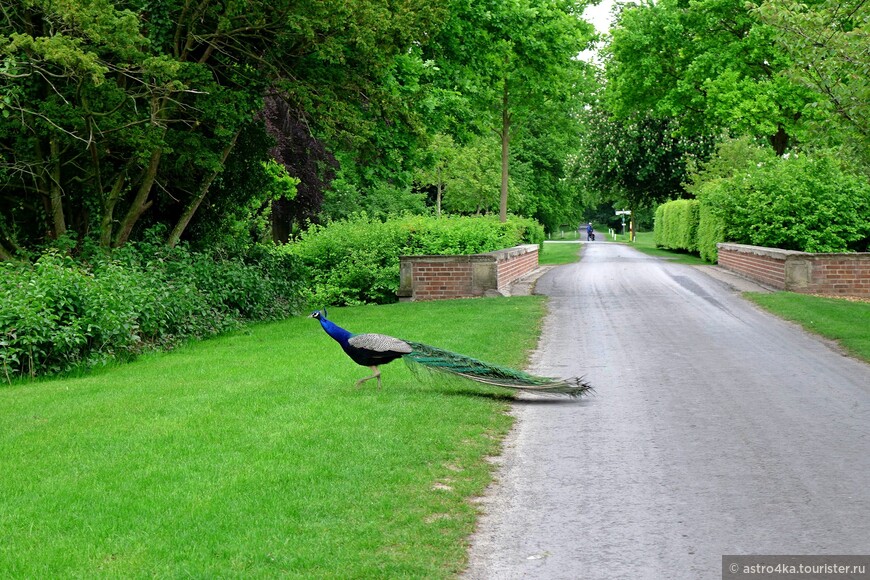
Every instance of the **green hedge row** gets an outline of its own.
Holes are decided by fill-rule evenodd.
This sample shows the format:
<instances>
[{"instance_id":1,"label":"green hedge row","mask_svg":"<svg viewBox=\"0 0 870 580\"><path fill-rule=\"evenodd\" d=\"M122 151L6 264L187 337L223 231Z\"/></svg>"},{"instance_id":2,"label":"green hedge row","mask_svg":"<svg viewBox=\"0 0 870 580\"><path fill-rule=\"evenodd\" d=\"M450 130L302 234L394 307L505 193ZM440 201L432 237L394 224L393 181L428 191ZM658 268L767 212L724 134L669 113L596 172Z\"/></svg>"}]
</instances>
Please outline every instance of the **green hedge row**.
<instances>
[{"instance_id":1,"label":"green hedge row","mask_svg":"<svg viewBox=\"0 0 870 580\"><path fill-rule=\"evenodd\" d=\"M786 159L778 158L754 166L726 180L712 182L699 191L699 199L723 225L724 240L754 245L809 252L833 252L866 251L870 240L870 184L865 177L844 172L836 159L830 156L815 156L803 155Z\"/></svg>"},{"instance_id":2,"label":"green hedge row","mask_svg":"<svg viewBox=\"0 0 870 580\"><path fill-rule=\"evenodd\" d=\"M163 245L130 244L108 256L98 254L78 261L56 250L45 253L34 263L0 262L0 380L8 382L17 377L51 374L95 366L113 360L123 360L149 349L169 347L187 339L208 336L234 328L245 322L283 318L302 308L299 269L292 256L264 247L253 248L244 259L195 253L182 248L170 249Z\"/></svg>"},{"instance_id":3,"label":"green hedge row","mask_svg":"<svg viewBox=\"0 0 870 580\"><path fill-rule=\"evenodd\" d=\"M307 299L313 306L395 302L399 283L399 256L406 255L447 254L473 254L502 249L524 243L542 244L544 237L543 227L532 219L513 217L503 224L494 217L435 217L409 215L384 222L364 215L358 215L353 218L310 228L295 244L287 245L285 250L300 260L306 273Z\"/></svg>"},{"instance_id":4,"label":"green hedge row","mask_svg":"<svg viewBox=\"0 0 870 580\"><path fill-rule=\"evenodd\" d=\"M703 259L712 262L717 260L716 244L723 241L809 252L834 252L867 251L870 244L870 185L864 177L845 172L834 157L824 154L782 157L769 156L760 161L756 160L726 174L703 179L695 189L696 200L674 200L657 207L654 237L656 245L666 248L698 252Z\"/></svg>"},{"instance_id":5,"label":"green hedge row","mask_svg":"<svg viewBox=\"0 0 870 580\"><path fill-rule=\"evenodd\" d=\"M699 201L691 199L679 199L662 204L657 208L655 216L654 239L656 246L669 249L693 252L697 251L697 236L699 220Z\"/></svg>"},{"instance_id":6,"label":"green hedge row","mask_svg":"<svg viewBox=\"0 0 870 580\"><path fill-rule=\"evenodd\" d=\"M544 230L536 221L515 217L504 224L493 218L434 218L411 216L385 221L359 216L352 219L312 228L297 242L283 247L256 246L237 256L193 252L183 247L172 249L159 242L131 243L109 255L94 250L75 259L58 250L48 251L33 263L0 261L0 382L91 367L113 360L125 360L145 350L170 347L187 339L204 337L239 327L242 323L282 318L311 307L336 304L381 303L396 301L400 254L460 254L484 252L526 243L542 243Z\"/></svg>"}]
</instances>

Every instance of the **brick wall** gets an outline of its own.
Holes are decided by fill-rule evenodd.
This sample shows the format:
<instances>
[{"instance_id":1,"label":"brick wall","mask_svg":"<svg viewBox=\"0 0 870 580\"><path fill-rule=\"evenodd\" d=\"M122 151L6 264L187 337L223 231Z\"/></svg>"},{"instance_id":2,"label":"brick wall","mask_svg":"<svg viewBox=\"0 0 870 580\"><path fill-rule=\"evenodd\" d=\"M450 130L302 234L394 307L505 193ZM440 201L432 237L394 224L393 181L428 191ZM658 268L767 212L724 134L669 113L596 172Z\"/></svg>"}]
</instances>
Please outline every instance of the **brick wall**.
<instances>
[{"instance_id":1,"label":"brick wall","mask_svg":"<svg viewBox=\"0 0 870 580\"><path fill-rule=\"evenodd\" d=\"M437 260L434 255L429 259L412 262L412 274L414 283L412 298L416 300L435 300L474 295L473 282L473 265L467 256L461 257L467 259L457 260Z\"/></svg>"},{"instance_id":2,"label":"brick wall","mask_svg":"<svg viewBox=\"0 0 870 580\"><path fill-rule=\"evenodd\" d=\"M870 253L808 253L736 244L718 244L720 266L777 289L804 293L870 297Z\"/></svg>"},{"instance_id":3,"label":"brick wall","mask_svg":"<svg viewBox=\"0 0 870 580\"><path fill-rule=\"evenodd\" d=\"M505 256L497 261L498 290L508 289L509 285L538 267L538 247L533 245L533 250Z\"/></svg>"},{"instance_id":4,"label":"brick wall","mask_svg":"<svg viewBox=\"0 0 870 580\"><path fill-rule=\"evenodd\" d=\"M785 259L786 255L783 251L772 252L765 248L757 248L750 246L745 246L738 248L734 245L719 244L718 265L774 288L781 290L785 289Z\"/></svg>"},{"instance_id":5,"label":"brick wall","mask_svg":"<svg viewBox=\"0 0 870 580\"><path fill-rule=\"evenodd\" d=\"M859 254L828 254L816 255L811 258L813 275L812 286L814 293L870 297L870 254L866 253Z\"/></svg>"},{"instance_id":6,"label":"brick wall","mask_svg":"<svg viewBox=\"0 0 870 580\"><path fill-rule=\"evenodd\" d=\"M437 255L433 256L400 256L400 286L398 295L401 300L432 300L493 295L502 293L513 282L538 267L538 245L525 245L483 254L456 256Z\"/></svg>"}]
</instances>

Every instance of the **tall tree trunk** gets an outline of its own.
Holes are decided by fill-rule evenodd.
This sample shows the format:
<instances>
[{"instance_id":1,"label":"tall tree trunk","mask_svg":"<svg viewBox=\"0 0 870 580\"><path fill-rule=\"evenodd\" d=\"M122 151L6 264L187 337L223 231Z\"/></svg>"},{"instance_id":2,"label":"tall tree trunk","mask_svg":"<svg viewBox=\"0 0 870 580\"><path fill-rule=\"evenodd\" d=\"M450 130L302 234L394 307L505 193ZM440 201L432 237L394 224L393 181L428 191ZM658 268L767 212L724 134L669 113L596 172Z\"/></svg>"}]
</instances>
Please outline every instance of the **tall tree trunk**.
<instances>
[{"instance_id":1,"label":"tall tree trunk","mask_svg":"<svg viewBox=\"0 0 870 580\"><path fill-rule=\"evenodd\" d=\"M437 169L436 200L436 217L439 218L441 217L441 204L443 187L442 178L442 170L440 166Z\"/></svg>"},{"instance_id":2,"label":"tall tree trunk","mask_svg":"<svg viewBox=\"0 0 870 580\"><path fill-rule=\"evenodd\" d=\"M19 247L12 236L8 235L5 229L2 219L0 219L0 261L10 261L15 259L16 254L23 253L22 248Z\"/></svg>"},{"instance_id":3,"label":"tall tree trunk","mask_svg":"<svg viewBox=\"0 0 870 580\"><path fill-rule=\"evenodd\" d=\"M153 201L148 200L149 195L155 181L159 166L163 150L158 147L153 151L138 191L136 196L126 214L113 243L114 247L119 247L123 245L127 242L135 224L144 212L152 205Z\"/></svg>"},{"instance_id":4,"label":"tall tree trunk","mask_svg":"<svg viewBox=\"0 0 870 580\"><path fill-rule=\"evenodd\" d=\"M501 149L501 191L499 209L500 222L505 222L507 218L508 184L509 168L509 142L510 116L508 107L509 103L508 83L506 77L504 83L502 105Z\"/></svg>"},{"instance_id":5,"label":"tall tree trunk","mask_svg":"<svg viewBox=\"0 0 870 580\"><path fill-rule=\"evenodd\" d=\"M285 244L289 242L291 231L291 213L288 207L289 201L282 197L271 202L271 229L272 241L276 244Z\"/></svg>"},{"instance_id":6,"label":"tall tree trunk","mask_svg":"<svg viewBox=\"0 0 870 580\"><path fill-rule=\"evenodd\" d=\"M210 174L201 185L199 190L194 198L190 201L167 239L167 244L171 247L175 247L180 240L180 238L195 213L207 194L211 184L223 168L227 158L234 147L241 131L240 128L234 135L221 154L221 169L215 171Z\"/></svg>"},{"instance_id":7,"label":"tall tree trunk","mask_svg":"<svg viewBox=\"0 0 870 580\"><path fill-rule=\"evenodd\" d=\"M789 136L781 125L778 128L777 133L770 137L771 144L777 156L782 156L785 152L787 148L789 140Z\"/></svg>"},{"instance_id":8,"label":"tall tree trunk","mask_svg":"<svg viewBox=\"0 0 870 580\"><path fill-rule=\"evenodd\" d=\"M0 240L0 261L11 261L13 258L11 250L8 250L3 244Z\"/></svg>"},{"instance_id":9,"label":"tall tree trunk","mask_svg":"<svg viewBox=\"0 0 870 580\"><path fill-rule=\"evenodd\" d=\"M105 248L110 248L114 221L114 209L119 198L125 179L125 174L123 169L118 175L109 194L103 200L103 204L100 228L100 247Z\"/></svg>"},{"instance_id":10,"label":"tall tree trunk","mask_svg":"<svg viewBox=\"0 0 870 580\"><path fill-rule=\"evenodd\" d=\"M58 238L66 233L66 227L63 206L61 182L61 164L59 146L57 139L53 137L50 140L50 157L49 161L51 168L49 185L50 191L51 211L51 215L54 237Z\"/></svg>"}]
</instances>

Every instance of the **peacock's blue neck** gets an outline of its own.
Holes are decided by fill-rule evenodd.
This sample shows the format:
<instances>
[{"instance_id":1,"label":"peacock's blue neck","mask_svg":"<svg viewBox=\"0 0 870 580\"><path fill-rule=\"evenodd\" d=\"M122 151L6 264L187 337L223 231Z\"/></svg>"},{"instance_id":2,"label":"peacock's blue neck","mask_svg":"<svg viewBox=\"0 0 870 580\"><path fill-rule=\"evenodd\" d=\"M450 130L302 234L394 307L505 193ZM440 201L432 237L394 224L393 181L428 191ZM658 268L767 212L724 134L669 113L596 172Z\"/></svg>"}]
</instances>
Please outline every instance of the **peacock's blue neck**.
<instances>
[{"instance_id":1,"label":"peacock's blue neck","mask_svg":"<svg viewBox=\"0 0 870 580\"><path fill-rule=\"evenodd\" d=\"M341 344L346 345L348 340L354 335L345 329L342 328L325 318L321 317L319 320L322 327L328 335Z\"/></svg>"}]
</instances>

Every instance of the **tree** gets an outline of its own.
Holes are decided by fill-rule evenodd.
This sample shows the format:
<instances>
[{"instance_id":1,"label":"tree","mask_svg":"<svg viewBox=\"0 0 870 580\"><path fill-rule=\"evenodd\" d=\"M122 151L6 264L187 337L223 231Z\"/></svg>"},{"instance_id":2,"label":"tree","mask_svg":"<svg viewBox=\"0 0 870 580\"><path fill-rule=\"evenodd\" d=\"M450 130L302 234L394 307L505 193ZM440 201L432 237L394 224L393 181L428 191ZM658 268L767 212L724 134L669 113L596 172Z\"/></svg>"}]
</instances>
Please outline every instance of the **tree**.
<instances>
[{"instance_id":1,"label":"tree","mask_svg":"<svg viewBox=\"0 0 870 580\"><path fill-rule=\"evenodd\" d=\"M448 168L455 160L458 154L456 144L449 135L441 134L436 134L429 146L424 164L416 169L415 182L422 187L435 189L435 198L436 216L441 217L442 198L446 184Z\"/></svg>"},{"instance_id":2,"label":"tree","mask_svg":"<svg viewBox=\"0 0 870 580\"><path fill-rule=\"evenodd\" d=\"M554 231L562 225L578 223L588 208L582 182L573 170L580 144L583 105L591 94L591 82L587 81L581 85L584 90L578 92L572 100L559 102L547 101L534 111L530 111L522 131L518 132L513 158L513 175L518 187L524 194L523 207L515 211L533 217L545 226L547 231Z\"/></svg>"},{"instance_id":3,"label":"tree","mask_svg":"<svg viewBox=\"0 0 870 580\"><path fill-rule=\"evenodd\" d=\"M291 109L302 111L320 136L347 149L380 151L375 143L394 133L419 134L396 74L409 51L438 27L442 13L441 2L362 0L351 3L301 1L163 0L158 2L87 0L72 2L0 0L0 91L2 95L0 197L3 209L3 241L28 245L63 236L71 226L82 237L93 231L103 247L122 245L146 225L165 224L170 245L180 240L232 157L240 136L259 122L264 95L278 93ZM258 162L250 171L266 171ZM383 127L400 127L391 133Z\"/></svg>"},{"instance_id":4,"label":"tree","mask_svg":"<svg viewBox=\"0 0 870 580\"><path fill-rule=\"evenodd\" d=\"M760 4L755 11L764 23L777 31L777 42L789 55L791 62L782 72L788 78L812 89L820 95L815 107L821 117L814 137L829 142L846 144L867 172L870 165L870 71L870 7L866 0L831 1L823 0L810 3L799 3L792 0L770 0Z\"/></svg>"},{"instance_id":5,"label":"tree","mask_svg":"<svg viewBox=\"0 0 870 580\"><path fill-rule=\"evenodd\" d=\"M619 118L642 116L680 119L680 126L691 134L709 134L721 131L767 137L779 155L785 151L815 97L811 91L794 83L779 73L791 65L791 59L776 42L777 30L761 22L741 0L697 0L687 3L680 0L662 0L623 8L613 32L606 58L608 106Z\"/></svg>"},{"instance_id":6,"label":"tree","mask_svg":"<svg viewBox=\"0 0 870 580\"><path fill-rule=\"evenodd\" d=\"M286 243L289 239L294 226L301 228L308 222L316 222L323 203L324 192L335 177L338 161L323 141L314 136L303 111L291 109L286 100L272 94L266 100L263 115L267 129L277 142L270 152L272 158L281 165L287 172L299 181L294 196L278 196L270 200L272 213L272 238L274 242Z\"/></svg>"},{"instance_id":7,"label":"tree","mask_svg":"<svg viewBox=\"0 0 870 580\"><path fill-rule=\"evenodd\" d=\"M524 0L473 2L469 0L452 0L449 19L424 52L424 58L431 60L441 72L438 83L445 93L455 97L458 93L466 106L457 107L479 131L490 130L499 136L501 177L499 208L500 218L505 221L508 207L510 143L515 126L524 124L527 117L547 101L564 101L567 95L578 90L577 80L584 65L575 58L592 40L592 27L580 17L585 3L572 0Z\"/></svg>"},{"instance_id":8,"label":"tree","mask_svg":"<svg viewBox=\"0 0 870 580\"><path fill-rule=\"evenodd\" d=\"M631 119L615 119L599 102L585 111L583 132L577 169L580 173L586 189L596 193L604 200L617 201L633 210L650 207L669 198L685 196L683 185L686 179L688 162L692 159L705 159L713 147L714 139L702 136L689 137L674 120L639 115Z\"/></svg>"},{"instance_id":9,"label":"tree","mask_svg":"<svg viewBox=\"0 0 870 580\"><path fill-rule=\"evenodd\" d=\"M454 213L479 215L485 213L499 212L501 178L499 158L499 152L492 134L482 136L459 149L452 161L445 169L446 176L443 200L443 206L446 211ZM511 198L511 203L519 203L522 195L516 195Z\"/></svg>"}]
</instances>

